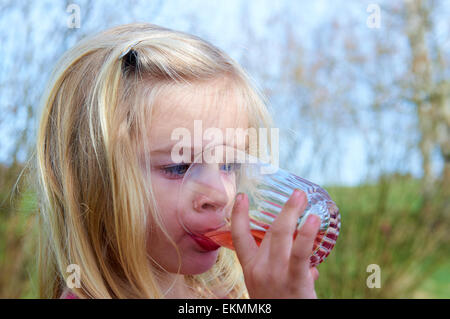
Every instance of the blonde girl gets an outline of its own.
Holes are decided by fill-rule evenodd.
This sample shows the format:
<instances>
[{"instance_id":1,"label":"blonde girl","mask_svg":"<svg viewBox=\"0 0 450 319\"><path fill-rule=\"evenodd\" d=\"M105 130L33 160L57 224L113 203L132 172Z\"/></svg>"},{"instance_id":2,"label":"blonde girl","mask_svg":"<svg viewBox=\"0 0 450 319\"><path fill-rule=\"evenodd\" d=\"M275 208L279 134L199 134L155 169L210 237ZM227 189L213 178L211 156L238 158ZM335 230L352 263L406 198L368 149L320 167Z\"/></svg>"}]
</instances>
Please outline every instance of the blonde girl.
<instances>
[{"instance_id":1,"label":"blonde girl","mask_svg":"<svg viewBox=\"0 0 450 319\"><path fill-rule=\"evenodd\" d=\"M320 223L313 214L293 241L296 221L305 208L306 200L302 192L294 192L260 246L256 245L249 232L248 217L248 200L245 194L237 197L232 212L233 226L232 235L237 251L206 245L186 232L176 217L177 192L180 179L188 166L171 163L170 150L174 142L171 138L173 130L181 127L193 131L194 121L201 120L204 128L250 128L271 127L271 121L263 99L240 67L222 51L198 37L149 24L130 24L115 27L83 40L63 55L56 65L43 98L36 151L40 209L39 265L40 297L48 298L315 298L314 281L318 275L317 269L309 267L309 254ZM208 218L221 206L212 199L199 199L186 208L199 213L198 230L209 230ZM248 144L231 146L248 149Z\"/></svg>"}]
</instances>

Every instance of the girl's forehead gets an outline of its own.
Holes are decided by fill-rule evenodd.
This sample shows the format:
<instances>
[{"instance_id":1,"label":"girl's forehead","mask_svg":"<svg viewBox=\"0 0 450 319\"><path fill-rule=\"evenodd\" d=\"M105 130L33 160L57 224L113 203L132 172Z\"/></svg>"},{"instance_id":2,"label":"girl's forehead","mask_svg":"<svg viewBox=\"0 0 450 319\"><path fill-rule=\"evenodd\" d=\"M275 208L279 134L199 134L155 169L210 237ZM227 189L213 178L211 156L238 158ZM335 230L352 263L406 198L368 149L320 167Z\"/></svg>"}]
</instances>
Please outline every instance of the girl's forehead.
<instances>
[{"instance_id":1,"label":"girl's forehead","mask_svg":"<svg viewBox=\"0 0 450 319\"><path fill-rule=\"evenodd\" d=\"M160 142L161 140L170 141L173 131L179 129L185 129L190 130L191 134L198 133L199 129L204 131L209 128L217 128L224 132L228 129L234 129L239 128L246 129L248 126L248 118L246 110L245 103L235 88L231 85L221 85L218 83L201 83L203 84L181 85L175 85L163 91L158 97L153 106L151 123L150 128L150 138L152 143Z\"/></svg>"}]
</instances>

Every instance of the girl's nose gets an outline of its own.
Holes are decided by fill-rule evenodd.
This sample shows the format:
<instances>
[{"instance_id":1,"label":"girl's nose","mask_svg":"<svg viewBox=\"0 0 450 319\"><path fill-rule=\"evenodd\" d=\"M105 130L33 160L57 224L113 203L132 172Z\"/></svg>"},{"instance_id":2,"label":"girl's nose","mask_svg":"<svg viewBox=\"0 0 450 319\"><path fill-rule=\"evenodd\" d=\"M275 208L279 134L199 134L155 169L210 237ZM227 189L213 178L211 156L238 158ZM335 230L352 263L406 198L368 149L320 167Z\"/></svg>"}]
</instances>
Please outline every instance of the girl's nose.
<instances>
[{"instance_id":1,"label":"girl's nose","mask_svg":"<svg viewBox=\"0 0 450 319\"><path fill-rule=\"evenodd\" d=\"M228 203L229 199L225 192L209 188L207 194L203 193L204 194L197 194L194 199L193 206L194 210L199 213L221 213Z\"/></svg>"},{"instance_id":2,"label":"girl's nose","mask_svg":"<svg viewBox=\"0 0 450 319\"><path fill-rule=\"evenodd\" d=\"M220 169L219 165L215 164L203 164L199 165L193 166L190 169L190 175L186 181L185 186L193 196L192 198L194 211L198 213L219 213L224 211L225 209L233 199L235 185L233 181L226 177Z\"/></svg>"}]
</instances>

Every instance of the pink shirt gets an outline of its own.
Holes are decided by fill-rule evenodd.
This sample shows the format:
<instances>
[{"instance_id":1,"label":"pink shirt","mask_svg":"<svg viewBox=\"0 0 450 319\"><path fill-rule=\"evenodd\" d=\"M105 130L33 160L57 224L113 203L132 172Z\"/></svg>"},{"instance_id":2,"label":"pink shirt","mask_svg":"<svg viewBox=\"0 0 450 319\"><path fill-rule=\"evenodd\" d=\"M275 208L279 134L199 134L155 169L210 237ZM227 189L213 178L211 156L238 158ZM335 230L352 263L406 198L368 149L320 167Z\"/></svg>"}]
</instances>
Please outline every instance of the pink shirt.
<instances>
[{"instance_id":1,"label":"pink shirt","mask_svg":"<svg viewBox=\"0 0 450 319\"><path fill-rule=\"evenodd\" d=\"M70 291L69 290L65 290L60 297L60 299L80 299L77 296Z\"/></svg>"}]
</instances>

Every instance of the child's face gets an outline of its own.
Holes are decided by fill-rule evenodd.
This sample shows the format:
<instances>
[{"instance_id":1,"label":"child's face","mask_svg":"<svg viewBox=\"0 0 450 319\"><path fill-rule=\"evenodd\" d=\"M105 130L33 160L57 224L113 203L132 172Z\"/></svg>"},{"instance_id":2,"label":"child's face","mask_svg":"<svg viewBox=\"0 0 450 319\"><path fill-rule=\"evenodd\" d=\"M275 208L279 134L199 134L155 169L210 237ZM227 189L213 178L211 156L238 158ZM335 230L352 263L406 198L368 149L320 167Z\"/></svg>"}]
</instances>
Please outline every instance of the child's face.
<instances>
[{"instance_id":1,"label":"child's face","mask_svg":"<svg viewBox=\"0 0 450 319\"><path fill-rule=\"evenodd\" d=\"M234 98L222 96L219 103L213 98L226 92L226 87L218 85L207 89L203 86L176 86L158 99L153 112L149 137L150 141L151 172L154 194L160 210L162 222L167 230L169 235L178 247L181 255L181 274L196 274L205 272L213 266L218 256L218 249L206 249L182 227L177 216L177 204L181 199L186 204L182 211L190 212L190 220L195 226L195 231L202 233L217 227L218 210L223 208L222 204L214 199L192 198L185 192L178 193L187 164L174 163L171 157L172 146L180 142L179 140L171 140L171 134L175 128L186 128L191 134L191 146L199 147L194 140L194 120L202 120L202 134L208 128L219 128L225 138L227 128L237 128L248 129L248 120L240 105L236 105ZM148 253L156 262L166 270L174 273L178 272L179 262L176 250L159 228L149 224L151 234L148 243ZM246 145L236 141L223 141L225 145L244 150ZM211 141L202 138L201 147L211 146ZM196 155L192 149L192 156Z\"/></svg>"}]
</instances>

